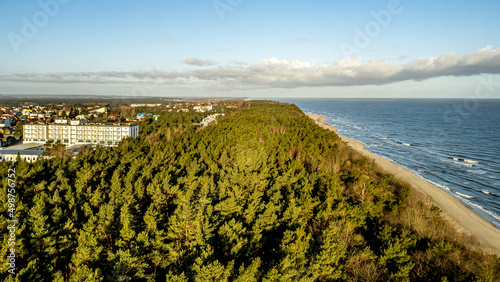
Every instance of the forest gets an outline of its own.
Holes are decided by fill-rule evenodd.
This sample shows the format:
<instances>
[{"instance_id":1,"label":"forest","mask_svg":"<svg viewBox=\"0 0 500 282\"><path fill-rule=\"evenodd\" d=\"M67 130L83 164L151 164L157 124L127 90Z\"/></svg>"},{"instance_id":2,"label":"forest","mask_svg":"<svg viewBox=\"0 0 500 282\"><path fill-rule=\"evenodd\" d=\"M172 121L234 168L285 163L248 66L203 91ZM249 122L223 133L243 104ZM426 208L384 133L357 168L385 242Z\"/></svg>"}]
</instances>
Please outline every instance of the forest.
<instances>
[{"instance_id":1,"label":"forest","mask_svg":"<svg viewBox=\"0 0 500 282\"><path fill-rule=\"evenodd\" d=\"M441 217L439 208L413 188L384 173L372 162L363 158L341 141L334 132L319 127L296 106L272 101L246 101L237 109L229 111L214 124L201 129L195 126L207 113L191 113L163 112L158 120L146 119L140 123L140 137L124 139L118 147L84 150L75 157L56 157L30 164L22 161L0 163L2 186L0 190L0 228L2 233L0 280L5 281L500 281L500 258L482 251L473 238L458 233ZM9 237L9 169L15 169L15 217L18 221L15 232L15 274L8 273Z\"/></svg>"}]
</instances>

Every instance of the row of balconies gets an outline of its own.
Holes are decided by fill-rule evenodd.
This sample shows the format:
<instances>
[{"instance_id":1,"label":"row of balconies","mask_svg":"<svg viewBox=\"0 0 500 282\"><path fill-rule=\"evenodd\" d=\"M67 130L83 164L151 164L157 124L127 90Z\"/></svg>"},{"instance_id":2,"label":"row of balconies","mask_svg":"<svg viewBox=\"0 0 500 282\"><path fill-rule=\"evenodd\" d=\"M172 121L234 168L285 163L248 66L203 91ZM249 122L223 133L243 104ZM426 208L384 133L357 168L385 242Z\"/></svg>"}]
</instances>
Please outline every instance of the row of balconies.
<instances>
[{"instance_id":1,"label":"row of balconies","mask_svg":"<svg viewBox=\"0 0 500 282\"><path fill-rule=\"evenodd\" d=\"M129 131L130 127L126 126L120 127L98 127L94 126L90 127L86 126L76 126L76 129L81 130L90 130L111 131ZM27 129L47 129L45 128L60 130L75 129L75 126L71 127L72 126L61 126L49 125L49 126L42 124L33 124L31 125L25 125L26 130Z\"/></svg>"}]
</instances>

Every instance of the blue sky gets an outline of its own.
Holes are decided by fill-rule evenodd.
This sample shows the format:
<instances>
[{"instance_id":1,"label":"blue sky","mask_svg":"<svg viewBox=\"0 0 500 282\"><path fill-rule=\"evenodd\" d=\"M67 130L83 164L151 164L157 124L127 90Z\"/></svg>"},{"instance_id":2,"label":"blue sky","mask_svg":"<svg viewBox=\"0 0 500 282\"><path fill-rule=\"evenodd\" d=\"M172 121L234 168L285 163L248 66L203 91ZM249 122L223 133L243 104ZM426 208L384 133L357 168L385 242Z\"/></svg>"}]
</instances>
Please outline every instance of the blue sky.
<instances>
[{"instance_id":1,"label":"blue sky","mask_svg":"<svg viewBox=\"0 0 500 282\"><path fill-rule=\"evenodd\" d=\"M418 1L414 0L360 1L268 1L251 0L143 1L112 1L42 0L38 1L0 1L0 94L99 94L164 96L303 97L330 97L475 98L500 98L500 1Z\"/></svg>"}]
</instances>

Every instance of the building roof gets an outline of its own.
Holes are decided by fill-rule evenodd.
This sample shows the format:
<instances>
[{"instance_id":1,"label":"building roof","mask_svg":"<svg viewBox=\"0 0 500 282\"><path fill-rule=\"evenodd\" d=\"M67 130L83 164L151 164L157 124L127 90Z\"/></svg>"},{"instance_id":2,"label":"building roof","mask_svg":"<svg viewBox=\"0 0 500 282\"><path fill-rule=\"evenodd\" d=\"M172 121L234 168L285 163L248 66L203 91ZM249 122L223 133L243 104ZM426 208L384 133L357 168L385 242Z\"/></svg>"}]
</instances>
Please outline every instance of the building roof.
<instances>
[{"instance_id":1,"label":"building roof","mask_svg":"<svg viewBox=\"0 0 500 282\"><path fill-rule=\"evenodd\" d=\"M24 144L16 145L3 148L0 148L0 152L2 152L8 150L29 150L34 148L39 147L44 145L44 143L26 143Z\"/></svg>"},{"instance_id":2,"label":"building roof","mask_svg":"<svg viewBox=\"0 0 500 282\"><path fill-rule=\"evenodd\" d=\"M110 105L106 105L102 106L98 106L93 108L88 109L89 112L92 111L98 110L99 109L108 107Z\"/></svg>"},{"instance_id":3,"label":"building roof","mask_svg":"<svg viewBox=\"0 0 500 282\"><path fill-rule=\"evenodd\" d=\"M34 156L43 154L43 151L41 150L0 150L0 155L18 155L16 154L25 155L34 155Z\"/></svg>"}]
</instances>

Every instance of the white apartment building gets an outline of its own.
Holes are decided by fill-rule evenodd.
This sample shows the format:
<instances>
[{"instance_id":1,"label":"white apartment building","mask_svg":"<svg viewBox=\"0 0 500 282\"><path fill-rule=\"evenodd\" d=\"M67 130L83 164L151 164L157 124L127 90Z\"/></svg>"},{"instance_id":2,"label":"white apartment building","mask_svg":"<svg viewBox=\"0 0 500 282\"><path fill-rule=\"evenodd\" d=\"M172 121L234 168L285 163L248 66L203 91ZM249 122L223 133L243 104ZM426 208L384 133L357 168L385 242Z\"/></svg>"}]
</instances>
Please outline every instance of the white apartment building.
<instances>
[{"instance_id":1,"label":"white apartment building","mask_svg":"<svg viewBox=\"0 0 500 282\"><path fill-rule=\"evenodd\" d=\"M52 140L69 146L81 144L108 146L116 146L123 139L130 136L136 138L139 133L139 126L131 124L80 124L76 125L66 124L25 124L23 127L23 138L24 143L39 142L45 142Z\"/></svg>"}]
</instances>

